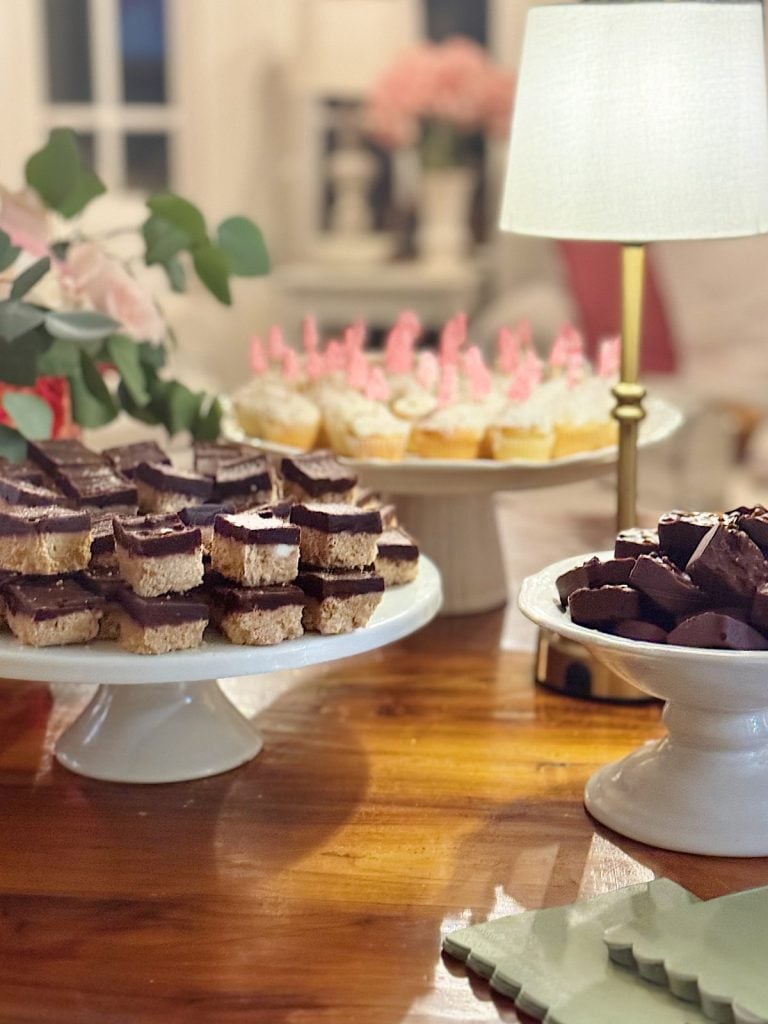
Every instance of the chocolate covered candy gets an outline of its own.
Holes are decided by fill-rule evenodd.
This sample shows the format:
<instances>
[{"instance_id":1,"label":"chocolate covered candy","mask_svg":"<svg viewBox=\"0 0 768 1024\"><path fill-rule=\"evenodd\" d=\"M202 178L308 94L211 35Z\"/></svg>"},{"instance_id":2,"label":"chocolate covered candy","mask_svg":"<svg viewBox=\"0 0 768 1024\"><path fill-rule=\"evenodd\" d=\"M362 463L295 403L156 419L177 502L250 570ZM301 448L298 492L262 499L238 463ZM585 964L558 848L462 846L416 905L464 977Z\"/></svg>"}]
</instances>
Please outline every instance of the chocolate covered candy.
<instances>
[{"instance_id":1,"label":"chocolate covered candy","mask_svg":"<svg viewBox=\"0 0 768 1024\"><path fill-rule=\"evenodd\" d=\"M768 581L768 565L759 547L743 532L724 525L716 525L709 530L697 547L686 566L686 571L694 582L706 591L712 603L741 605L751 603L758 586Z\"/></svg>"},{"instance_id":2,"label":"chocolate covered candy","mask_svg":"<svg viewBox=\"0 0 768 1024\"><path fill-rule=\"evenodd\" d=\"M614 558L620 558L635 557L641 554L650 554L659 550L659 538L658 531L638 528L629 528L618 533L614 547Z\"/></svg>"},{"instance_id":3,"label":"chocolate covered candy","mask_svg":"<svg viewBox=\"0 0 768 1024\"><path fill-rule=\"evenodd\" d=\"M574 623L591 628L600 628L609 624L628 619L642 619L642 599L639 591L625 585L608 585L594 589L584 588L574 591L569 597L569 609Z\"/></svg>"},{"instance_id":4,"label":"chocolate covered candy","mask_svg":"<svg viewBox=\"0 0 768 1024\"><path fill-rule=\"evenodd\" d=\"M637 641L656 643L665 643L667 639L667 630L655 623L642 620L625 620L616 624L613 629L614 635Z\"/></svg>"},{"instance_id":5,"label":"chocolate covered candy","mask_svg":"<svg viewBox=\"0 0 768 1024\"><path fill-rule=\"evenodd\" d=\"M637 559L630 575L630 584L640 590L664 611L673 616L678 617L701 608L705 603L706 595L691 579L689 575L681 570L669 559L663 556L651 555L641 555Z\"/></svg>"},{"instance_id":6,"label":"chocolate covered candy","mask_svg":"<svg viewBox=\"0 0 768 1024\"><path fill-rule=\"evenodd\" d=\"M713 611L705 611L687 618L667 635L667 644L714 649L741 650L768 650L768 639L750 625L741 620Z\"/></svg>"},{"instance_id":7,"label":"chocolate covered candy","mask_svg":"<svg viewBox=\"0 0 768 1024\"><path fill-rule=\"evenodd\" d=\"M661 516L658 523L659 550L680 567L684 568L696 548L707 532L721 521L721 517L714 513L673 510Z\"/></svg>"}]
</instances>

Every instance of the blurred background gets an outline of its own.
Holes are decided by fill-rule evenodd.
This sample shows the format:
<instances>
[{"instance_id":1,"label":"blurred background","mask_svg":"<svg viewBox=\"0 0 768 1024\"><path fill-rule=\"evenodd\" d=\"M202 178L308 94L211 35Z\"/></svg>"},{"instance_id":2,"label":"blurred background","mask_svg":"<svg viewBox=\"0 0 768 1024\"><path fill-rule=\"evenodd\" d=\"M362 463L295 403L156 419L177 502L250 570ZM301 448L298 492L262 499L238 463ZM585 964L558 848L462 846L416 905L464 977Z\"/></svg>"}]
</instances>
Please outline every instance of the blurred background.
<instances>
[{"instance_id":1,"label":"blurred background","mask_svg":"<svg viewBox=\"0 0 768 1024\"><path fill-rule=\"evenodd\" d=\"M544 345L566 319L581 327L589 345L618 328L618 257L614 247L502 235L495 229L506 148L506 131L528 0L183 0L1 0L0 5L0 81L6 114L0 121L0 182L11 190L21 186L24 161L56 126L72 126L109 192L88 209L89 226L104 230L139 221L145 193L167 188L193 199L212 221L239 211L254 218L266 234L274 269L265 279L236 281L232 308L220 307L200 291L173 296L159 273L153 284L178 335L177 369L190 386L229 391L248 375L247 338L280 321L291 339L304 313L314 312L327 333L363 316L375 339L403 308L413 308L433 331L460 308L470 313L473 339L490 350L498 327L527 317ZM759 439L767 392L768 237L651 246L643 362L646 379L685 406L691 422L678 478L693 465L691 503L713 504L705 487L721 492L735 454L751 444L752 469L768 478L768 447ZM424 45L450 42L445 93L461 137L414 132L398 118L397 99L407 104L422 86ZM485 115L475 118L463 74L476 81L488 72Z\"/></svg>"}]
</instances>

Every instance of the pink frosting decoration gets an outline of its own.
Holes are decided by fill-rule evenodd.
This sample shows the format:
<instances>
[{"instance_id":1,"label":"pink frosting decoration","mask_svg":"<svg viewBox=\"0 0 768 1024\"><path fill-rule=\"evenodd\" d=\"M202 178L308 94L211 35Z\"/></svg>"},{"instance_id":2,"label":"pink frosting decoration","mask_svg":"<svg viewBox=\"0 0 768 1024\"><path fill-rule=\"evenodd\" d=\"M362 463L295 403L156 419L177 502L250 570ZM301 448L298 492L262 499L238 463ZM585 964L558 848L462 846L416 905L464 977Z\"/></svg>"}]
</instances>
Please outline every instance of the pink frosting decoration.
<instances>
[{"instance_id":1,"label":"pink frosting decoration","mask_svg":"<svg viewBox=\"0 0 768 1024\"><path fill-rule=\"evenodd\" d=\"M419 354L417 359L416 376L417 383L426 390L431 392L434 388L437 382L440 370L437 356L432 351L424 351Z\"/></svg>"},{"instance_id":2,"label":"pink frosting decoration","mask_svg":"<svg viewBox=\"0 0 768 1024\"><path fill-rule=\"evenodd\" d=\"M492 377L487 367L482 353L478 346L471 346L464 355L463 364L465 372L469 378L471 397L475 400L479 400L488 395L492 388Z\"/></svg>"},{"instance_id":3,"label":"pink frosting decoration","mask_svg":"<svg viewBox=\"0 0 768 1024\"><path fill-rule=\"evenodd\" d=\"M282 328L278 325L274 325L269 329L267 349L270 360L277 362L281 362L285 348L285 342Z\"/></svg>"},{"instance_id":4,"label":"pink frosting decoration","mask_svg":"<svg viewBox=\"0 0 768 1024\"><path fill-rule=\"evenodd\" d=\"M292 347L286 346L283 353L282 362L282 372L285 379L292 382L298 381L301 375L301 364L297 353Z\"/></svg>"},{"instance_id":5,"label":"pink frosting decoration","mask_svg":"<svg viewBox=\"0 0 768 1024\"><path fill-rule=\"evenodd\" d=\"M345 329L344 336L344 345L349 359L354 352L362 352L365 342L366 327L363 321L359 319Z\"/></svg>"},{"instance_id":6,"label":"pink frosting decoration","mask_svg":"<svg viewBox=\"0 0 768 1024\"><path fill-rule=\"evenodd\" d=\"M413 369L415 343L421 331L421 324L416 314L407 310L402 312L388 334L385 347L385 365L389 373L398 374L410 374Z\"/></svg>"},{"instance_id":7,"label":"pink frosting decoration","mask_svg":"<svg viewBox=\"0 0 768 1024\"><path fill-rule=\"evenodd\" d=\"M331 373L339 371L343 372L346 368L347 360L347 353L344 344L340 341L336 339L331 339L326 346L325 355L327 373Z\"/></svg>"},{"instance_id":8,"label":"pink frosting decoration","mask_svg":"<svg viewBox=\"0 0 768 1024\"><path fill-rule=\"evenodd\" d=\"M458 396L459 380L457 367L452 364L442 364L441 373L438 389L437 398L438 406L443 408L454 403Z\"/></svg>"},{"instance_id":9,"label":"pink frosting decoration","mask_svg":"<svg viewBox=\"0 0 768 1024\"><path fill-rule=\"evenodd\" d=\"M524 361L521 371L527 376L533 386L537 385L541 382L542 376L542 362L539 358L533 347L526 349Z\"/></svg>"},{"instance_id":10,"label":"pink frosting decoration","mask_svg":"<svg viewBox=\"0 0 768 1024\"><path fill-rule=\"evenodd\" d=\"M521 370L514 377L507 391L507 395L512 401L519 402L526 401L531 395L533 390L534 384L530 376L525 370Z\"/></svg>"},{"instance_id":11,"label":"pink frosting decoration","mask_svg":"<svg viewBox=\"0 0 768 1024\"><path fill-rule=\"evenodd\" d=\"M411 334L414 340L421 334L423 328L420 320L417 314L411 310L404 310L399 314L398 323Z\"/></svg>"},{"instance_id":12,"label":"pink frosting decoration","mask_svg":"<svg viewBox=\"0 0 768 1024\"><path fill-rule=\"evenodd\" d=\"M446 322L441 333L439 348L440 352L439 360L442 365L459 365L459 351L466 338L466 313L458 313Z\"/></svg>"},{"instance_id":13,"label":"pink frosting decoration","mask_svg":"<svg viewBox=\"0 0 768 1024\"><path fill-rule=\"evenodd\" d=\"M303 318L302 325L302 339L303 347L306 353L316 352L319 345L319 335L316 318L313 315L309 314Z\"/></svg>"},{"instance_id":14,"label":"pink frosting decoration","mask_svg":"<svg viewBox=\"0 0 768 1024\"><path fill-rule=\"evenodd\" d=\"M620 368L621 348L621 337L617 335L600 341L598 352L598 375L603 378L611 378L617 376Z\"/></svg>"},{"instance_id":15,"label":"pink frosting decoration","mask_svg":"<svg viewBox=\"0 0 768 1024\"><path fill-rule=\"evenodd\" d=\"M375 367L371 369L365 388L365 396L372 400L385 402L389 400L390 396L390 389L386 379L384 373L380 367Z\"/></svg>"},{"instance_id":16,"label":"pink frosting decoration","mask_svg":"<svg viewBox=\"0 0 768 1024\"><path fill-rule=\"evenodd\" d=\"M499 331L497 342L498 360L498 366L501 372L507 374L513 374L517 371L520 361L521 338L517 331L512 330L505 325Z\"/></svg>"},{"instance_id":17,"label":"pink frosting decoration","mask_svg":"<svg viewBox=\"0 0 768 1024\"><path fill-rule=\"evenodd\" d=\"M521 347L530 347L533 342L533 332L531 323L528 318L522 318L516 325L515 331L520 341Z\"/></svg>"},{"instance_id":18,"label":"pink frosting decoration","mask_svg":"<svg viewBox=\"0 0 768 1024\"><path fill-rule=\"evenodd\" d=\"M309 351L306 356L305 363L305 368L307 376L311 381L315 381L321 378L326 372L326 361L324 356L320 353L316 351Z\"/></svg>"},{"instance_id":19,"label":"pink frosting decoration","mask_svg":"<svg viewBox=\"0 0 768 1024\"><path fill-rule=\"evenodd\" d=\"M569 355L566 369L567 379L567 387L573 388L584 380L586 369L586 361L582 352L574 352Z\"/></svg>"},{"instance_id":20,"label":"pink frosting decoration","mask_svg":"<svg viewBox=\"0 0 768 1024\"><path fill-rule=\"evenodd\" d=\"M355 349L349 352L347 364L347 382L349 386L357 390L361 391L365 390L369 376L369 370L367 358L363 352Z\"/></svg>"},{"instance_id":21,"label":"pink frosting decoration","mask_svg":"<svg viewBox=\"0 0 768 1024\"><path fill-rule=\"evenodd\" d=\"M268 365L263 342L257 335L253 335L250 340L250 348L249 352L250 358L250 365L253 373L259 375L267 371Z\"/></svg>"}]
</instances>

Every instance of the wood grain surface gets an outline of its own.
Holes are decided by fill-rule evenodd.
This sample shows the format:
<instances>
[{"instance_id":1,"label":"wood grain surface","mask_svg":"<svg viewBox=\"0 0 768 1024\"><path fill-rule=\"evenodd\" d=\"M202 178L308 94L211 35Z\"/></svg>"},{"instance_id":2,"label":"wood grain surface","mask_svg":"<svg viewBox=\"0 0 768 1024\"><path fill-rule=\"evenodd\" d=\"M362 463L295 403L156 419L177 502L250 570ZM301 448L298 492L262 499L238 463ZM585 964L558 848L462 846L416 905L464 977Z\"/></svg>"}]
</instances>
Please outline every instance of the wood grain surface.
<instances>
[{"instance_id":1,"label":"wood grain surface","mask_svg":"<svg viewBox=\"0 0 768 1024\"><path fill-rule=\"evenodd\" d=\"M593 770L661 732L657 705L619 706L580 702L533 688L531 655L501 651L502 613L439 620L415 636L382 651L318 668L230 682L225 689L265 735L265 750L247 766L210 780L161 786L103 784L71 774L51 760L55 739L88 699L89 687L0 682L0 901L0 1021L15 1024L123 1024L209 1022L220 1024L372 1024L516 1021L516 1009L440 953L441 935L447 930L519 910L568 902L663 874L706 898L768 882L768 859L716 859L668 853L625 840L595 825L581 806L584 782Z\"/></svg>"}]
</instances>

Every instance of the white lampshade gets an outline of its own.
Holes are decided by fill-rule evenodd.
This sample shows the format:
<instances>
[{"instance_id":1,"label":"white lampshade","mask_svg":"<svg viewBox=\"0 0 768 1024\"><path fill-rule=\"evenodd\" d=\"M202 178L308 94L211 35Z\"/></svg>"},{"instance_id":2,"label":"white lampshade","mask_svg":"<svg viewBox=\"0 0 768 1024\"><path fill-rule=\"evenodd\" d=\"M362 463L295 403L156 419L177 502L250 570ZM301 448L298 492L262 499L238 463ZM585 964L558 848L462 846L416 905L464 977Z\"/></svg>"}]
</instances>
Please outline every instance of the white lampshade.
<instances>
[{"instance_id":1,"label":"white lampshade","mask_svg":"<svg viewBox=\"0 0 768 1024\"><path fill-rule=\"evenodd\" d=\"M375 80L401 51L414 43L419 37L420 22L417 0L306 0L302 12L302 41L299 73L304 85L327 95L340 98L361 98Z\"/></svg>"},{"instance_id":2,"label":"white lampshade","mask_svg":"<svg viewBox=\"0 0 768 1024\"><path fill-rule=\"evenodd\" d=\"M757 2L669 2L636 0L629 2L589 2L533 8L528 16L516 98L500 227L527 235L640 243L653 240L734 237L768 231L768 123L761 5Z\"/></svg>"}]
</instances>

